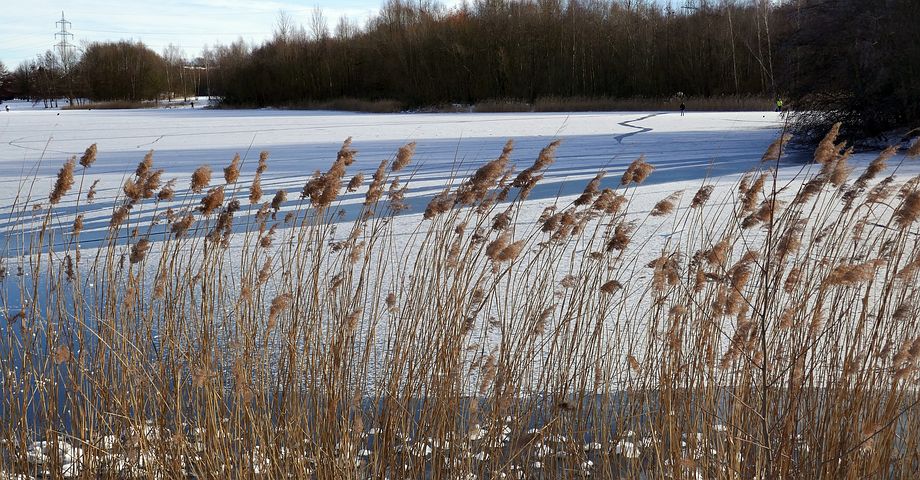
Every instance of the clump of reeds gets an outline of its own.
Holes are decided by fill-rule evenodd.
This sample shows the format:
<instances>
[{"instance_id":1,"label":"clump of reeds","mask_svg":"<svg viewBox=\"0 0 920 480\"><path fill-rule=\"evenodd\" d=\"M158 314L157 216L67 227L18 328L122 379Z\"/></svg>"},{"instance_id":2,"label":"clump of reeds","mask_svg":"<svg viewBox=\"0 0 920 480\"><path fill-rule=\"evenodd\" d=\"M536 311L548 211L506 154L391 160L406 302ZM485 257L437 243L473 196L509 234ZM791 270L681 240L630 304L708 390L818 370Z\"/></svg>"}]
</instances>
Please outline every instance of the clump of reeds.
<instances>
[{"instance_id":1,"label":"clump of reeds","mask_svg":"<svg viewBox=\"0 0 920 480\"><path fill-rule=\"evenodd\" d=\"M653 203L636 204L655 168L640 156L612 180L599 172L577 194L548 201L528 197L552 163L559 141L548 144L530 166L514 176L510 140L499 156L431 196L424 211L406 211L408 181L397 176L409 166L416 145L408 144L377 167L351 221L333 207L341 192L361 188L364 176L349 171L357 154L347 140L328 169L310 178L301 193L310 202L289 202L284 188L262 203L268 153L262 152L248 193L233 188L245 166L236 156L224 170L225 185L210 186L210 167L202 166L191 177L192 196L178 196L148 152L111 204L110 226L87 256L77 240L97 205L45 211L35 225L30 208L16 208L3 233L8 252L0 263L2 286L0 475L100 478L196 477L375 478L813 478L872 477L911 478L920 448L918 298L920 256L914 247L920 218L919 180L883 175L901 152L888 148L850 181L849 150L836 142L837 125L814 155L819 172L780 182L777 169L755 170L732 186L710 179L685 206L676 191ZM76 159L69 159L51 188L54 206L73 189ZM761 159L779 163L787 137L780 137ZM248 215L238 215L246 198L255 206ZM72 225L62 242L56 225Z\"/></svg>"}]
</instances>

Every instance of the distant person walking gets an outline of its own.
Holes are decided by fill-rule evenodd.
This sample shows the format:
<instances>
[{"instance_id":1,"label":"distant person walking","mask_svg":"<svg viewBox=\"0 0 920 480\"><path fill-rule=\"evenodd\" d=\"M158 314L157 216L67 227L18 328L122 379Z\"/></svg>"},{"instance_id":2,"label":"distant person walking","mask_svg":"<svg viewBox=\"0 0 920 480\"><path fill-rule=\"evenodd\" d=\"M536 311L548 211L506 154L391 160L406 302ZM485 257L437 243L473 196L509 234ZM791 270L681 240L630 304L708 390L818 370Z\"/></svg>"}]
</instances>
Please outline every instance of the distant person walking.
<instances>
[{"instance_id":1,"label":"distant person walking","mask_svg":"<svg viewBox=\"0 0 920 480\"><path fill-rule=\"evenodd\" d=\"M782 112L783 110L783 103L782 99L777 99L776 104L776 112Z\"/></svg>"},{"instance_id":2,"label":"distant person walking","mask_svg":"<svg viewBox=\"0 0 920 480\"><path fill-rule=\"evenodd\" d=\"M680 116L684 116L685 114L686 106L684 102L681 102L679 107L680 111Z\"/></svg>"},{"instance_id":3,"label":"distant person walking","mask_svg":"<svg viewBox=\"0 0 920 480\"><path fill-rule=\"evenodd\" d=\"M9 112L10 110L9 105L6 105L5 108L6 112Z\"/></svg>"}]
</instances>

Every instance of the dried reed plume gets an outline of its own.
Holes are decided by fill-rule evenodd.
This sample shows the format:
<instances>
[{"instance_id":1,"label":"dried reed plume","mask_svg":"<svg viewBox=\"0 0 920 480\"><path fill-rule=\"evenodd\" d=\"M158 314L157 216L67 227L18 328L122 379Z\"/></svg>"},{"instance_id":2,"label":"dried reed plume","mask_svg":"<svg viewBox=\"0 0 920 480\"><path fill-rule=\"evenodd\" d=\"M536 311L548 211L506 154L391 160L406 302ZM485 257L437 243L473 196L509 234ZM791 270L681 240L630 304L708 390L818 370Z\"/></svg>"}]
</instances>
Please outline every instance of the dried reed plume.
<instances>
[{"instance_id":1,"label":"dried reed plume","mask_svg":"<svg viewBox=\"0 0 920 480\"><path fill-rule=\"evenodd\" d=\"M612 236L608 241L606 247L607 251L617 250L621 251L626 249L630 242L632 233L635 227L634 223L628 223L624 221L617 225Z\"/></svg>"},{"instance_id":2,"label":"dried reed plume","mask_svg":"<svg viewBox=\"0 0 920 480\"><path fill-rule=\"evenodd\" d=\"M362 173L358 173L352 177L347 185L346 190L348 192L353 192L357 190L363 183L364 178Z\"/></svg>"},{"instance_id":3,"label":"dried reed plume","mask_svg":"<svg viewBox=\"0 0 920 480\"><path fill-rule=\"evenodd\" d=\"M97 144L94 143L89 147L85 150L84 154L80 157L79 163L83 168L88 168L95 162L97 154Z\"/></svg>"},{"instance_id":4,"label":"dried reed plume","mask_svg":"<svg viewBox=\"0 0 920 480\"><path fill-rule=\"evenodd\" d=\"M282 189L277 191L273 198L271 202L271 207L276 213L280 210L284 202L286 201L287 197L286 191Z\"/></svg>"},{"instance_id":5,"label":"dried reed plume","mask_svg":"<svg viewBox=\"0 0 920 480\"><path fill-rule=\"evenodd\" d=\"M677 191L672 193L665 198L656 203L651 212L650 215L654 217L659 216L663 216L671 213L675 210L676 203L682 195L684 191Z\"/></svg>"},{"instance_id":6,"label":"dried reed plume","mask_svg":"<svg viewBox=\"0 0 920 480\"><path fill-rule=\"evenodd\" d=\"M497 159L488 162L475 171L472 177L459 187L456 195L457 203L464 205L470 205L485 199L489 189L495 186L496 182L505 172L509 162L511 153L513 149L513 140L508 140L505 145L501 154Z\"/></svg>"},{"instance_id":7,"label":"dried reed plume","mask_svg":"<svg viewBox=\"0 0 920 480\"><path fill-rule=\"evenodd\" d=\"M900 228L905 229L911 226L920 216L920 190L915 188L910 191L904 193L902 202L894 213L894 217L895 221Z\"/></svg>"},{"instance_id":8,"label":"dried reed plume","mask_svg":"<svg viewBox=\"0 0 920 480\"><path fill-rule=\"evenodd\" d=\"M914 140L912 145L908 149L907 154L908 158L915 158L920 156L920 136Z\"/></svg>"},{"instance_id":9,"label":"dried reed plume","mask_svg":"<svg viewBox=\"0 0 920 480\"><path fill-rule=\"evenodd\" d=\"M869 181L873 179L887 167L887 161L897 153L897 146L890 146L884 150L872 161L863 173L854 183L855 188L865 188Z\"/></svg>"},{"instance_id":10,"label":"dried reed plume","mask_svg":"<svg viewBox=\"0 0 920 480\"><path fill-rule=\"evenodd\" d=\"M603 171L596 174L596 175L586 186L582 194L573 203L578 206L585 205L592 202L592 201L599 190L600 183L605 174Z\"/></svg>"},{"instance_id":11,"label":"dried reed plume","mask_svg":"<svg viewBox=\"0 0 920 480\"><path fill-rule=\"evenodd\" d=\"M539 179L541 173L554 163L555 159L555 152L561 143L561 140L555 140L542 149L534 163L529 167L519 173L517 177L512 181L511 186L529 191Z\"/></svg>"},{"instance_id":12,"label":"dried reed plume","mask_svg":"<svg viewBox=\"0 0 920 480\"><path fill-rule=\"evenodd\" d=\"M799 250L802 244L802 237L807 225L806 220L800 219L784 232L780 238L777 248L777 252L779 256L779 261L784 262L789 255L793 254Z\"/></svg>"},{"instance_id":13,"label":"dried reed plume","mask_svg":"<svg viewBox=\"0 0 920 480\"><path fill-rule=\"evenodd\" d=\"M808 180L800 189L793 202L795 204L803 204L807 202L821 191L827 182L827 179L822 176L817 176Z\"/></svg>"},{"instance_id":14,"label":"dried reed plume","mask_svg":"<svg viewBox=\"0 0 920 480\"><path fill-rule=\"evenodd\" d=\"M387 306L391 310L395 308L397 300L396 301L396 296L393 292L389 292L386 297L385 302Z\"/></svg>"},{"instance_id":15,"label":"dried reed plume","mask_svg":"<svg viewBox=\"0 0 920 480\"><path fill-rule=\"evenodd\" d=\"M256 204L260 202L262 197L263 193L261 186L261 177L258 173L254 178L250 187L249 193L249 197L250 204Z\"/></svg>"},{"instance_id":16,"label":"dried reed plume","mask_svg":"<svg viewBox=\"0 0 920 480\"><path fill-rule=\"evenodd\" d=\"M626 195L618 194L613 190L609 188L605 188L600 194L592 205L592 209L600 211L610 215L614 215L620 211L627 202Z\"/></svg>"},{"instance_id":17,"label":"dried reed plume","mask_svg":"<svg viewBox=\"0 0 920 480\"><path fill-rule=\"evenodd\" d=\"M268 151L261 151L260 153L256 171L256 174L259 175L263 174L268 168L267 161L270 155Z\"/></svg>"},{"instance_id":18,"label":"dried reed plume","mask_svg":"<svg viewBox=\"0 0 920 480\"><path fill-rule=\"evenodd\" d=\"M510 208L498 214L493 217L492 229L498 231L502 231L508 229L511 225L512 219L511 215L512 213Z\"/></svg>"},{"instance_id":19,"label":"dried reed plume","mask_svg":"<svg viewBox=\"0 0 920 480\"><path fill-rule=\"evenodd\" d=\"M171 224L170 229L171 232L177 239L183 237L188 230L194 222L194 216L190 214L185 214L182 218L178 219Z\"/></svg>"},{"instance_id":20,"label":"dried reed plume","mask_svg":"<svg viewBox=\"0 0 920 480\"><path fill-rule=\"evenodd\" d=\"M663 255L647 264L647 267L653 269L652 286L656 291L661 291L667 286L676 286L680 279L679 270L679 266L675 257L664 253Z\"/></svg>"},{"instance_id":21,"label":"dried reed plume","mask_svg":"<svg viewBox=\"0 0 920 480\"><path fill-rule=\"evenodd\" d=\"M410 162L415 152L416 146L416 142L411 142L399 148L396 157L391 166L391 172L398 172L404 169Z\"/></svg>"},{"instance_id":22,"label":"dried reed plume","mask_svg":"<svg viewBox=\"0 0 920 480\"><path fill-rule=\"evenodd\" d=\"M615 280L609 280L600 287L600 291L606 294L612 294L621 289L622 289L622 285L619 281Z\"/></svg>"},{"instance_id":23,"label":"dried reed plume","mask_svg":"<svg viewBox=\"0 0 920 480\"><path fill-rule=\"evenodd\" d=\"M728 237L722 239L705 252L704 257L707 262L708 263L713 266L722 266L726 263L728 256L731 252L732 246Z\"/></svg>"},{"instance_id":24,"label":"dried reed plume","mask_svg":"<svg viewBox=\"0 0 920 480\"><path fill-rule=\"evenodd\" d=\"M143 198L148 199L153 197L155 193L160 187L160 180L164 170L160 169L155 171L150 172L145 176L144 181L141 186L141 194Z\"/></svg>"},{"instance_id":25,"label":"dried reed plume","mask_svg":"<svg viewBox=\"0 0 920 480\"><path fill-rule=\"evenodd\" d=\"M825 164L835 159L839 153L842 146L835 143L841 127L841 123L838 122L834 124L830 130L820 142L815 152L814 161L819 164Z\"/></svg>"},{"instance_id":26,"label":"dried reed plume","mask_svg":"<svg viewBox=\"0 0 920 480\"><path fill-rule=\"evenodd\" d=\"M423 219L431 219L450 210L455 205L455 197L449 192L449 188L444 190L436 195L429 201L423 214Z\"/></svg>"},{"instance_id":27,"label":"dried reed plume","mask_svg":"<svg viewBox=\"0 0 920 480\"><path fill-rule=\"evenodd\" d=\"M135 175L140 178L144 178L147 174L152 168L153 164L153 150L148 150L141 162L139 162L138 166L135 171Z\"/></svg>"},{"instance_id":28,"label":"dried reed plume","mask_svg":"<svg viewBox=\"0 0 920 480\"><path fill-rule=\"evenodd\" d=\"M499 256L502 250L504 250L509 244L512 235L508 232L505 232L488 244L485 250L485 253L488 258L494 261L498 261Z\"/></svg>"},{"instance_id":29,"label":"dried reed plume","mask_svg":"<svg viewBox=\"0 0 920 480\"><path fill-rule=\"evenodd\" d=\"M848 165L848 160L853 151L853 147L849 147L841 154L823 164L821 174L827 178L829 183L840 188L849 177L851 169Z\"/></svg>"},{"instance_id":30,"label":"dried reed plume","mask_svg":"<svg viewBox=\"0 0 920 480\"><path fill-rule=\"evenodd\" d=\"M289 293L283 293L273 298L271 302L267 326L270 331L275 327L279 315L290 307L293 302L293 295Z\"/></svg>"},{"instance_id":31,"label":"dried reed plume","mask_svg":"<svg viewBox=\"0 0 920 480\"><path fill-rule=\"evenodd\" d=\"M93 181L87 193L86 198L88 203L92 203L94 200L97 192L96 188L99 182L98 178L97 180Z\"/></svg>"},{"instance_id":32,"label":"dried reed plume","mask_svg":"<svg viewBox=\"0 0 920 480\"><path fill-rule=\"evenodd\" d=\"M54 348L52 357L55 364L59 365L67 363L70 359L72 354L70 348L65 345L60 345Z\"/></svg>"},{"instance_id":33,"label":"dried reed plume","mask_svg":"<svg viewBox=\"0 0 920 480\"><path fill-rule=\"evenodd\" d=\"M753 211L758 204L760 195L763 191L767 176L767 173L762 173L743 193L741 204L742 212L747 213Z\"/></svg>"},{"instance_id":34,"label":"dried reed plume","mask_svg":"<svg viewBox=\"0 0 920 480\"><path fill-rule=\"evenodd\" d=\"M227 184L232 184L236 182L239 178L240 174L240 167L241 159L238 153L234 155L234 156L231 162L228 166L223 169L224 179Z\"/></svg>"},{"instance_id":35,"label":"dried reed plume","mask_svg":"<svg viewBox=\"0 0 920 480\"><path fill-rule=\"evenodd\" d=\"M263 284L270 278L272 270L272 263L271 258L266 258L261 267L258 273L257 283L260 285Z\"/></svg>"},{"instance_id":36,"label":"dried reed plume","mask_svg":"<svg viewBox=\"0 0 920 480\"><path fill-rule=\"evenodd\" d=\"M383 187L386 177L386 171L387 161L383 159L380 163L373 176L364 201L364 206L369 206L378 202L384 192Z\"/></svg>"},{"instance_id":37,"label":"dried reed plume","mask_svg":"<svg viewBox=\"0 0 920 480\"><path fill-rule=\"evenodd\" d=\"M109 226L110 229L114 230L121 226L128 217L130 213L131 208L131 204L121 205L121 206L117 208L110 219Z\"/></svg>"},{"instance_id":38,"label":"dried reed plume","mask_svg":"<svg viewBox=\"0 0 920 480\"><path fill-rule=\"evenodd\" d=\"M495 258L498 262L510 262L516 259L520 254L526 244L525 240L518 240L503 248L498 253Z\"/></svg>"},{"instance_id":39,"label":"dried reed plume","mask_svg":"<svg viewBox=\"0 0 920 480\"><path fill-rule=\"evenodd\" d=\"M49 200L52 205L58 204L66 194L73 186L75 181L73 175L76 163L76 157L72 157L66 161L59 171L56 180L55 184L49 197Z\"/></svg>"},{"instance_id":40,"label":"dried reed plume","mask_svg":"<svg viewBox=\"0 0 920 480\"><path fill-rule=\"evenodd\" d=\"M75 237L78 236L83 229L84 225L84 214L81 213L77 215L74 221L71 234Z\"/></svg>"},{"instance_id":41,"label":"dried reed plume","mask_svg":"<svg viewBox=\"0 0 920 480\"><path fill-rule=\"evenodd\" d=\"M175 185L178 181L175 179L171 179L161 188L157 195L157 199L160 201L170 201L174 199L175 195Z\"/></svg>"},{"instance_id":42,"label":"dried reed plume","mask_svg":"<svg viewBox=\"0 0 920 480\"><path fill-rule=\"evenodd\" d=\"M773 219L777 217L784 202L770 198L769 198L762 202L758 209L746 217L742 222L742 229L748 229L761 224L770 225Z\"/></svg>"},{"instance_id":43,"label":"dried reed plume","mask_svg":"<svg viewBox=\"0 0 920 480\"><path fill-rule=\"evenodd\" d=\"M136 264L144 260L151 246L151 242L146 238L140 240L132 246L130 257L130 264Z\"/></svg>"},{"instance_id":44,"label":"dried reed plume","mask_svg":"<svg viewBox=\"0 0 920 480\"><path fill-rule=\"evenodd\" d=\"M208 216L220 207L223 203L225 197L224 188L223 186L219 186L210 189L206 195L202 198L200 210L204 215Z\"/></svg>"},{"instance_id":45,"label":"dried reed plume","mask_svg":"<svg viewBox=\"0 0 920 480\"><path fill-rule=\"evenodd\" d=\"M655 167L647 163L643 154L628 166L621 179L621 185L626 186L632 183L639 185L651 174Z\"/></svg>"},{"instance_id":46,"label":"dried reed plume","mask_svg":"<svg viewBox=\"0 0 920 480\"><path fill-rule=\"evenodd\" d=\"M843 263L833 269L825 279L825 284L835 286L850 286L867 282L875 278L876 272L880 266L884 265L885 261L880 259L857 264L849 263Z\"/></svg>"},{"instance_id":47,"label":"dried reed plume","mask_svg":"<svg viewBox=\"0 0 920 480\"><path fill-rule=\"evenodd\" d=\"M705 185L698 190L694 196L691 203L690 208L694 209L702 207L708 200L714 190L714 185Z\"/></svg>"},{"instance_id":48,"label":"dried reed plume","mask_svg":"<svg viewBox=\"0 0 920 480\"><path fill-rule=\"evenodd\" d=\"M200 193L210 184L212 171L209 165L202 165L193 172L191 179L190 188L193 193Z\"/></svg>"},{"instance_id":49,"label":"dried reed plume","mask_svg":"<svg viewBox=\"0 0 920 480\"><path fill-rule=\"evenodd\" d=\"M351 148L352 141L352 137L348 137L343 143L337 155L336 163L341 162L345 166L350 166L354 162L357 151Z\"/></svg>"},{"instance_id":50,"label":"dried reed plume","mask_svg":"<svg viewBox=\"0 0 920 480\"><path fill-rule=\"evenodd\" d=\"M769 146L767 150L763 155L761 159L762 162L774 161L779 160L785 146L792 138L791 134L786 133L782 135Z\"/></svg>"},{"instance_id":51,"label":"dried reed plume","mask_svg":"<svg viewBox=\"0 0 920 480\"><path fill-rule=\"evenodd\" d=\"M331 205L337 197L341 188L342 180L346 172L346 167L352 164L357 152L351 148L351 136L343 144L339 151L336 159L328 171L322 174L316 175L308 181L306 183L301 194L301 198L309 198L314 207L319 208L325 208Z\"/></svg>"},{"instance_id":52,"label":"dried reed plume","mask_svg":"<svg viewBox=\"0 0 920 480\"><path fill-rule=\"evenodd\" d=\"M274 224L264 236L260 240L260 247L267 248L271 246L275 236L277 229L278 225Z\"/></svg>"}]
</instances>

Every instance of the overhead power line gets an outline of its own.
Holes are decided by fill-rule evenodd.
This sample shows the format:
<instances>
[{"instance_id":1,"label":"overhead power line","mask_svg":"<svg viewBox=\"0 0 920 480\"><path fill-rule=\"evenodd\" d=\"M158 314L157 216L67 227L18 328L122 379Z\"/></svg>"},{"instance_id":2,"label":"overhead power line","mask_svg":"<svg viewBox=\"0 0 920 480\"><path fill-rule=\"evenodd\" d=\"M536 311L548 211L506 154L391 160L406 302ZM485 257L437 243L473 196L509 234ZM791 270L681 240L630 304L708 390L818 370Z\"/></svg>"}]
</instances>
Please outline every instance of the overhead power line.
<instances>
[{"instance_id":1,"label":"overhead power line","mask_svg":"<svg viewBox=\"0 0 920 480\"><path fill-rule=\"evenodd\" d=\"M68 31L71 26L71 22L67 21L62 10L61 19L54 23L61 29L55 34L55 38L58 40L55 46L65 72L67 71L72 63L75 47L71 42L73 38L73 34Z\"/></svg>"}]
</instances>

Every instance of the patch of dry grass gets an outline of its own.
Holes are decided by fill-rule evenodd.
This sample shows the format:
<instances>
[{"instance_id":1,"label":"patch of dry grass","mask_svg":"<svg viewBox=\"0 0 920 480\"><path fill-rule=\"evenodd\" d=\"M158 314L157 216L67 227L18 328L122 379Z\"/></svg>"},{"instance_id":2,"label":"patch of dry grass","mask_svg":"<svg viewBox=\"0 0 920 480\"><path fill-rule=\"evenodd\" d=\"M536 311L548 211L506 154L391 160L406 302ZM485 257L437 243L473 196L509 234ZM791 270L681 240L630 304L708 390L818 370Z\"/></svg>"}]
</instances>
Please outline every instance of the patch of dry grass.
<instances>
[{"instance_id":1,"label":"patch of dry grass","mask_svg":"<svg viewBox=\"0 0 920 480\"><path fill-rule=\"evenodd\" d=\"M106 101L82 103L75 103L71 105L61 106L62 110L89 110L98 109L102 110L109 109L135 109L156 108L157 106L155 102L149 101L136 101L117 100L113 101Z\"/></svg>"}]
</instances>

